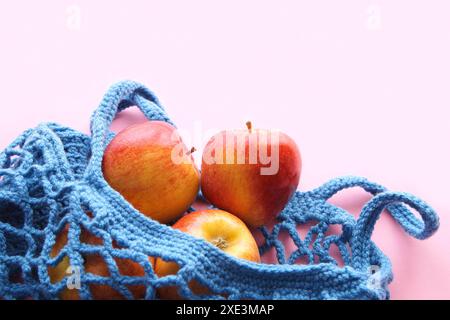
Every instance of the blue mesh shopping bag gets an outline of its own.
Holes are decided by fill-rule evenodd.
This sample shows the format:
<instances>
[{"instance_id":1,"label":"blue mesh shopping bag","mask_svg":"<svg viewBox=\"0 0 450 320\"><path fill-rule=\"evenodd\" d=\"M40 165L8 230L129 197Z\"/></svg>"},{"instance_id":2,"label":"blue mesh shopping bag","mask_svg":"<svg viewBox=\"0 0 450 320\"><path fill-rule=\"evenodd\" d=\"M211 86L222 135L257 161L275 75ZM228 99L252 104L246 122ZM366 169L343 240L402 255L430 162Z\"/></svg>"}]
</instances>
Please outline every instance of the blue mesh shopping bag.
<instances>
[{"instance_id":1,"label":"blue mesh shopping bag","mask_svg":"<svg viewBox=\"0 0 450 320\"><path fill-rule=\"evenodd\" d=\"M113 85L91 118L91 136L53 123L47 123L26 131L0 154L0 297L4 299L57 299L70 292L76 292L76 297L83 299L95 298L94 288L111 288L117 296L129 299L136 298L136 288L140 288L141 298L156 299L158 288L177 285L180 296L191 299L382 299L389 297L388 286L392 279L391 262L370 239L374 226L382 211L386 209L408 234L418 239L425 239L437 230L439 223L436 213L424 202L411 194L389 191L382 186L357 177L346 177L334 179L311 191L296 193L279 216L273 228L260 228L264 240L259 249L263 254L274 247L279 264L253 263L229 256L211 244L152 220L136 210L104 180L101 167L104 150L114 135L108 128L117 113L131 106L138 106L149 120L171 121L153 93L138 83L127 81ZM373 195L356 219L348 212L327 202L338 191L358 186ZM150 257L156 257L175 262L180 266L179 273L159 278L155 275ZM121 270L119 261L131 261L142 269L139 276L126 274ZM99 275L85 267L85 261L93 257L103 264L106 273ZM50 277L51 272L62 265L69 266L65 277L55 280ZM197 295L189 285L193 279L208 289L209 294ZM280 236L287 233L295 246L295 250L288 255ZM343 266L330 252L331 245L337 247L342 258ZM61 234L65 234L65 242L55 253L56 240ZM297 230L298 225L311 225L303 238ZM343 227L337 235L327 232L333 224ZM83 241L83 235L86 231L99 241L93 242ZM420 219L411 210L418 212Z\"/></svg>"}]
</instances>

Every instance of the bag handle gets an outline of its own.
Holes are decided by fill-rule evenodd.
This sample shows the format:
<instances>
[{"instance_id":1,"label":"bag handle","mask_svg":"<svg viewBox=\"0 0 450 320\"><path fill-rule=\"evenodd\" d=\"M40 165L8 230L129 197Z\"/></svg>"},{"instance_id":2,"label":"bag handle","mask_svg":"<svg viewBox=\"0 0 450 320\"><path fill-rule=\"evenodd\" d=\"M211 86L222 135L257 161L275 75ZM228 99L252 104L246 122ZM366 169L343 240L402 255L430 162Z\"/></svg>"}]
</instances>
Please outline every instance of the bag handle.
<instances>
[{"instance_id":1,"label":"bag handle","mask_svg":"<svg viewBox=\"0 0 450 320\"><path fill-rule=\"evenodd\" d=\"M137 106L149 120L158 120L165 121L173 125L170 119L154 93L141 84L133 81L123 81L112 85L104 96L102 101L99 106L94 112L91 117L91 158L85 173L86 178L93 175L101 166L104 152L108 143L111 132L109 128L116 115L120 112L131 106Z\"/></svg>"},{"instance_id":2,"label":"bag handle","mask_svg":"<svg viewBox=\"0 0 450 320\"><path fill-rule=\"evenodd\" d=\"M331 180L320 187L312 191L317 197L326 201L338 192L348 188L356 187L360 187L374 196L363 208L354 228L352 241L353 263L354 267L361 270L366 267L367 260L367 255L369 251L370 241L374 228L376 222L385 208L409 235L421 240L430 237L439 227L439 218L435 211L426 203L413 195L406 193L388 191L386 188L361 177L348 176ZM418 212L422 219L417 218L405 204Z\"/></svg>"},{"instance_id":3,"label":"bag handle","mask_svg":"<svg viewBox=\"0 0 450 320\"><path fill-rule=\"evenodd\" d=\"M384 186L374 183L365 178L361 177L353 176L345 176L343 177L336 178L329 181L317 188L312 191L316 196L322 199L327 200L337 193L343 190L355 187L359 187L374 195L388 190Z\"/></svg>"},{"instance_id":4,"label":"bag handle","mask_svg":"<svg viewBox=\"0 0 450 320\"><path fill-rule=\"evenodd\" d=\"M423 240L429 237L436 232L439 227L439 218L434 210L426 203L412 194L399 192L392 192L386 191L375 196L364 206L358 219L355 227L352 241L353 259L353 266L358 269L361 270L367 267L368 259L367 255L369 251L370 240L376 222L385 208L391 215L401 226L407 233L417 239ZM417 218L405 205L407 205L419 213L421 219Z\"/></svg>"}]
</instances>

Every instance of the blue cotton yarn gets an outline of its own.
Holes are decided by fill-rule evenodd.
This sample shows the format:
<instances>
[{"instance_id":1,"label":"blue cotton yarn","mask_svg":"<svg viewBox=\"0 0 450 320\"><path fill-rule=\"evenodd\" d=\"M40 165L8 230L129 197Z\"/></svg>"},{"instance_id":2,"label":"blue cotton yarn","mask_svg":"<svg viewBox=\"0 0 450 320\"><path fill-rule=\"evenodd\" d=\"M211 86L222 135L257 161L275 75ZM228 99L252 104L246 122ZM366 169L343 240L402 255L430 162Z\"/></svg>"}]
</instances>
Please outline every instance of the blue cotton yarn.
<instances>
[{"instance_id":1,"label":"blue cotton yarn","mask_svg":"<svg viewBox=\"0 0 450 320\"><path fill-rule=\"evenodd\" d=\"M47 268L56 266L65 256L69 257L71 264L80 268L80 299L92 299L89 284L107 284L129 299L133 297L127 285L146 285L146 299L156 299L156 289L168 285L179 286L181 295L189 299L245 299L380 299L389 298L388 284L393 280L390 261L370 239L376 222L385 208L408 234L418 239L426 239L438 229L439 221L435 212L424 202L411 194L388 191L382 186L358 177L346 177L334 179L311 191L296 193L279 216L276 225L270 230L264 226L261 230L264 240L260 247L261 254L274 247L279 264L258 264L231 257L210 244L150 219L139 213L104 181L101 169L103 153L113 135L108 128L117 113L135 104L150 119L171 122L155 95L137 82L125 81L112 86L91 118L91 137L57 124L47 123L26 131L0 154L0 297L6 299L57 299L59 294L66 286L66 278L58 283L51 283ZM346 211L326 201L340 190L359 186L373 195L357 219ZM101 277L84 271L83 257L89 254L100 254L108 266L111 277ZM149 255L176 262L182 267L177 274L161 278L156 276L148 259ZM144 277L123 276L119 271L114 258L129 259L138 262L146 272ZM56 236L68 224L70 225L67 243L55 258L50 255ZM80 233L82 228L103 240L103 245L95 246L80 242ZM196 296L187 284L193 279L210 288L212 295ZM297 248L288 255L280 238L281 233L287 233ZM296 226L316 221L303 238L297 231ZM338 249L344 265L340 265L329 251L334 244ZM341 225L343 230L338 234L326 234L331 225ZM421 215L420 220L407 207L413 208ZM295 264L300 260L306 260L307 264ZM374 276L369 270L377 270Z\"/></svg>"}]
</instances>

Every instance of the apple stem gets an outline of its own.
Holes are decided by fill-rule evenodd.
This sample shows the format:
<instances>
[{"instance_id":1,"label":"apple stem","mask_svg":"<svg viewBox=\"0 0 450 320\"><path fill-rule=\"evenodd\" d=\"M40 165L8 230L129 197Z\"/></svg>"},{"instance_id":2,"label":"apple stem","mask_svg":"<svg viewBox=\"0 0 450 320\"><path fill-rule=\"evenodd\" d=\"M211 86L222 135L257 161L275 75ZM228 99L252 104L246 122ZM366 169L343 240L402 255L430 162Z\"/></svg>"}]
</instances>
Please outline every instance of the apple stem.
<instances>
[{"instance_id":1,"label":"apple stem","mask_svg":"<svg viewBox=\"0 0 450 320\"><path fill-rule=\"evenodd\" d=\"M247 121L246 124L246 125L248 129L249 133L252 133L252 122L251 121Z\"/></svg>"},{"instance_id":2,"label":"apple stem","mask_svg":"<svg viewBox=\"0 0 450 320\"><path fill-rule=\"evenodd\" d=\"M192 154L196 151L197 151L195 147L193 147L185 154L188 156Z\"/></svg>"}]
</instances>

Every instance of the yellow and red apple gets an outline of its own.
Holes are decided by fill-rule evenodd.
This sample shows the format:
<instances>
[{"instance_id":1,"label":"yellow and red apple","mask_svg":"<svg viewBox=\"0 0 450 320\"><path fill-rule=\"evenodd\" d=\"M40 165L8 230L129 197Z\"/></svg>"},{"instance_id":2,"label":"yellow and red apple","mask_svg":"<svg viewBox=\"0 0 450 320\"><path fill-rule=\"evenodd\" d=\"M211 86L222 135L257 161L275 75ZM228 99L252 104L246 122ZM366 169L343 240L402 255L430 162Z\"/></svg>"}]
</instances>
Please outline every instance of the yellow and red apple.
<instances>
[{"instance_id":1,"label":"yellow and red apple","mask_svg":"<svg viewBox=\"0 0 450 320\"><path fill-rule=\"evenodd\" d=\"M103 162L103 174L110 186L117 191L140 212L162 223L168 223L173 221L185 212L194 201L199 189L200 176L190 152L183 143L175 128L166 122L158 121L150 121L144 123L131 126L117 134L110 143L105 151Z\"/></svg>"},{"instance_id":2,"label":"yellow and red apple","mask_svg":"<svg viewBox=\"0 0 450 320\"><path fill-rule=\"evenodd\" d=\"M230 255L239 258L255 262L260 262L259 249L253 236L243 221L228 212L220 210L202 210L185 215L173 225L173 228L209 242ZM160 277L175 274L179 270L179 266L174 262L168 262L158 258L155 264L155 273ZM164 299L180 299L177 286L161 287L157 290L159 298ZM202 295L210 293L209 289L203 286L193 279L189 284L190 289L197 295Z\"/></svg>"},{"instance_id":3,"label":"yellow and red apple","mask_svg":"<svg viewBox=\"0 0 450 320\"><path fill-rule=\"evenodd\" d=\"M83 255L84 265L84 272L104 277L109 277L110 273L107 265L102 256L95 254L90 255ZM119 300L124 299L124 296L110 286L95 284L90 284L89 288L93 298L97 300ZM133 260L114 258L121 275L127 276L142 277L145 275L144 268L138 263ZM66 256L54 267L47 267L51 283L56 283L62 281L64 277L68 276L67 271L71 264L68 256ZM68 225L57 235L55 244L52 248L50 256L55 258L67 243L68 231L69 227ZM93 245L103 245L103 240L82 229L80 236L80 242ZM59 298L63 300L80 300L79 291L75 289L64 288L60 293ZM127 286L135 299L143 299L145 296L146 288L142 285ZM152 265L154 265L154 258L150 257L149 260ZM113 243L115 248L119 248L117 244Z\"/></svg>"},{"instance_id":4,"label":"yellow and red apple","mask_svg":"<svg viewBox=\"0 0 450 320\"><path fill-rule=\"evenodd\" d=\"M287 135L281 132L266 130L252 130L251 123L247 123L247 130L222 131L209 140L205 148L202 161L201 190L206 199L218 208L228 211L241 219L250 226L257 227L264 225L272 221L282 210L298 187L301 171L301 157L296 143Z\"/></svg>"}]
</instances>

